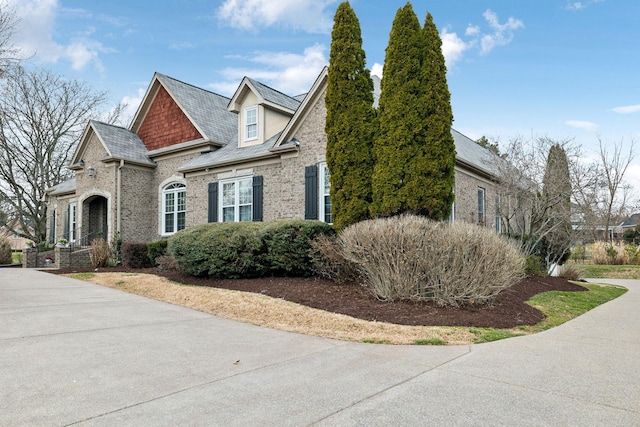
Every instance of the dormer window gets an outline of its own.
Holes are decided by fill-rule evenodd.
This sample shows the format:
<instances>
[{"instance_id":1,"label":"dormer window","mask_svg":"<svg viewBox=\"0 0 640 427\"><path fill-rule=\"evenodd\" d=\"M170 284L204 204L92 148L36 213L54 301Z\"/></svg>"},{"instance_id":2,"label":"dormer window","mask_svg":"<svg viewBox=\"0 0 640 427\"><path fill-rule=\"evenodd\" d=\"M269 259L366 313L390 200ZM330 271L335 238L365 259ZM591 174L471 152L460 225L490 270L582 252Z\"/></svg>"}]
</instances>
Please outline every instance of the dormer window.
<instances>
[{"instance_id":1,"label":"dormer window","mask_svg":"<svg viewBox=\"0 0 640 427\"><path fill-rule=\"evenodd\" d=\"M244 119L245 124L244 129L244 140L247 141L254 140L258 138L258 106L254 106L244 109Z\"/></svg>"}]
</instances>

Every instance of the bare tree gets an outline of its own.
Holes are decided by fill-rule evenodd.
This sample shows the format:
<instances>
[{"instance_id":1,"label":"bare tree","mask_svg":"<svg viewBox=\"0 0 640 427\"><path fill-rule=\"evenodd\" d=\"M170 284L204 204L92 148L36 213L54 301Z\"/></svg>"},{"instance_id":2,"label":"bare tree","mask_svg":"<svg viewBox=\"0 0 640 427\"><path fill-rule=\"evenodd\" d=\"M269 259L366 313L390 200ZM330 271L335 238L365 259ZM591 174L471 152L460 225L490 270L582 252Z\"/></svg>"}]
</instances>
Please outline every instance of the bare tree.
<instances>
[{"instance_id":1,"label":"bare tree","mask_svg":"<svg viewBox=\"0 0 640 427\"><path fill-rule=\"evenodd\" d=\"M528 255L540 255L542 245L570 247L573 240L573 235L570 223L570 216L568 203L571 193L571 182L559 184L560 180L569 180L565 173L553 173L557 169L556 160L553 165L548 165L548 157L553 148L563 153L563 169L577 160L579 150L570 139L557 141L547 137L540 137L526 141L520 138L512 141L504 152L502 158L494 156L492 162L497 177L496 184L501 194L501 203L500 210L506 233L520 242L523 252ZM555 250L551 256L550 251L546 251L544 261L548 263L557 263L566 253L562 250Z\"/></svg>"},{"instance_id":2,"label":"bare tree","mask_svg":"<svg viewBox=\"0 0 640 427\"><path fill-rule=\"evenodd\" d=\"M7 72L0 91L0 206L4 206L9 220L15 221L19 226L13 232L36 241L44 241L46 232L46 208L43 202L44 191L68 178L69 172L66 168L68 162L88 120L98 115L98 108L106 102L106 93L93 91L84 83L74 80L69 80L45 70L28 71L16 65Z\"/></svg>"},{"instance_id":3,"label":"bare tree","mask_svg":"<svg viewBox=\"0 0 640 427\"><path fill-rule=\"evenodd\" d=\"M4 74L8 68L19 61L19 50L11 41L16 29L17 20L15 10L8 5L6 1L0 0L0 77Z\"/></svg>"},{"instance_id":4,"label":"bare tree","mask_svg":"<svg viewBox=\"0 0 640 427\"><path fill-rule=\"evenodd\" d=\"M614 219L618 220L623 216L628 205L631 187L624 182L624 177L629 166L636 155L634 148L634 140L631 141L628 152L624 152L623 145L623 141L612 144L611 151L607 150L607 146L599 137L599 158L604 185L603 198L603 222L605 238L610 240L611 238L609 231Z\"/></svg>"}]
</instances>

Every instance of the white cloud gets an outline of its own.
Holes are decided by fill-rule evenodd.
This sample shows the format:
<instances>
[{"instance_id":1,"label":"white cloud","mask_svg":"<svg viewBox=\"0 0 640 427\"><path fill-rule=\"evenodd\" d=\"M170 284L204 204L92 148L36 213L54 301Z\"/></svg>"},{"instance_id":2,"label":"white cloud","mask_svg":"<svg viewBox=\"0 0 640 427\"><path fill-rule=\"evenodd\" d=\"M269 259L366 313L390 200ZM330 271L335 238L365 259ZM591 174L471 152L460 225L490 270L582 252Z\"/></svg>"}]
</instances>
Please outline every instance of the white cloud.
<instances>
[{"instance_id":1,"label":"white cloud","mask_svg":"<svg viewBox=\"0 0 640 427\"><path fill-rule=\"evenodd\" d=\"M468 49L471 45L466 43L455 33L448 33L445 27L441 33L442 47L442 52L444 56L446 65L447 67L451 67L456 62L462 58L464 51Z\"/></svg>"},{"instance_id":2,"label":"white cloud","mask_svg":"<svg viewBox=\"0 0 640 427\"><path fill-rule=\"evenodd\" d=\"M585 8L587 6L582 2L569 2L566 7L569 10L581 10Z\"/></svg>"},{"instance_id":3,"label":"white cloud","mask_svg":"<svg viewBox=\"0 0 640 427\"><path fill-rule=\"evenodd\" d=\"M374 75L379 76L377 77L382 78L383 74L383 65L375 62L371 68L371 74Z\"/></svg>"},{"instance_id":4,"label":"white cloud","mask_svg":"<svg viewBox=\"0 0 640 427\"><path fill-rule=\"evenodd\" d=\"M306 48L302 54L287 52L257 52L250 56L241 59L260 65L256 67L238 68L227 68L222 71L223 80L209 85L212 89L221 94L229 96L234 93L243 77L247 76L266 84L273 88L289 95L296 95L308 92L311 86L323 68L329 62L325 55L326 46L317 44Z\"/></svg>"},{"instance_id":5,"label":"white cloud","mask_svg":"<svg viewBox=\"0 0 640 427\"><path fill-rule=\"evenodd\" d=\"M583 10L590 6L590 5L604 1L605 0L590 0L588 1L579 1L571 2L573 1L568 1L565 8L568 10L577 11Z\"/></svg>"},{"instance_id":6,"label":"white cloud","mask_svg":"<svg viewBox=\"0 0 640 427\"><path fill-rule=\"evenodd\" d=\"M70 62L73 69L78 70L85 69L89 64L94 66L100 71L104 71L99 54L113 51L91 37L95 31L94 27L89 26L66 44L60 44L53 39L53 32L57 14L61 11L57 0L8 0L9 5L15 8L16 15L19 20L16 30L15 39L16 46L20 48L26 57L33 57L38 61L55 63L61 60L66 60ZM77 10L70 11L78 14Z\"/></svg>"},{"instance_id":7,"label":"white cloud","mask_svg":"<svg viewBox=\"0 0 640 427\"><path fill-rule=\"evenodd\" d=\"M231 27L243 30L258 31L263 28L274 27L282 27L312 33L329 33L333 24L333 18L326 9L338 0L225 0L217 12L218 20Z\"/></svg>"},{"instance_id":8,"label":"white cloud","mask_svg":"<svg viewBox=\"0 0 640 427\"><path fill-rule=\"evenodd\" d=\"M612 110L613 111L620 114L629 114L633 113L640 112L640 104L636 104L636 105L623 106L617 107Z\"/></svg>"},{"instance_id":9,"label":"white cloud","mask_svg":"<svg viewBox=\"0 0 640 427\"><path fill-rule=\"evenodd\" d=\"M121 116L122 117L121 122L128 124L132 120L139 107L146 92L145 88L138 88L136 95L128 96L124 96L120 102L122 104L126 106Z\"/></svg>"},{"instance_id":10,"label":"white cloud","mask_svg":"<svg viewBox=\"0 0 640 427\"><path fill-rule=\"evenodd\" d=\"M497 14L487 8L483 15L493 32L492 34L483 34L480 40L481 46L481 54L487 54L497 46L503 46L511 42L513 38L515 30L522 28L524 28L524 24L521 20L509 17L506 23L500 24Z\"/></svg>"},{"instance_id":11,"label":"white cloud","mask_svg":"<svg viewBox=\"0 0 640 427\"><path fill-rule=\"evenodd\" d=\"M448 68L452 67L456 63L461 60L464 54L479 47L481 56L487 54L497 47L506 45L512 41L516 30L524 28L524 24L522 20L513 17L509 17L506 22L501 24L499 20L498 15L489 9L482 14L489 28L484 30L480 25L469 24L465 30L464 36L460 36L455 32L450 32L449 28L444 28L441 33L442 47L443 54Z\"/></svg>"},{"instance_id":12,"label":"white cloud","mask_svg":"<svg viewBox=\"0 0 640 427\"><path fill-rule=\"evenodd\" d=\"M565 122L565 124L571 127L572 127L588 131L595 131L598 127L598 125L592 122L587 121L573 120L569 120Z\"/></svg>"}]
</instances>

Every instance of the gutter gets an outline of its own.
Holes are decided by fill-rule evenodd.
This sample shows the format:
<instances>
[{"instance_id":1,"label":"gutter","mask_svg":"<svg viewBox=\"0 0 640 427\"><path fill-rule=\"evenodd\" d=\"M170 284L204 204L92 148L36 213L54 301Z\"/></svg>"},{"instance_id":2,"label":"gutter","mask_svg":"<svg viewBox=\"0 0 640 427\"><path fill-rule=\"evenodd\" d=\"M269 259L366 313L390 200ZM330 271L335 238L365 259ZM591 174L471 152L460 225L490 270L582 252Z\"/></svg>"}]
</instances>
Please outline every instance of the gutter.
<instances>
[{"instance_id":1,"label":"gutter","mask_svg":"<svg viewBox=\"0 0 640 427\"><path fill-rule=\"evenodd\" d=\"M122 168L124 167L125 161L121 159L120 164L117 170L117 194L116 217L116 231L117 235L112 237L120 236L121 230L121 205L122 183Z\"/></svg>"}]
</instances>

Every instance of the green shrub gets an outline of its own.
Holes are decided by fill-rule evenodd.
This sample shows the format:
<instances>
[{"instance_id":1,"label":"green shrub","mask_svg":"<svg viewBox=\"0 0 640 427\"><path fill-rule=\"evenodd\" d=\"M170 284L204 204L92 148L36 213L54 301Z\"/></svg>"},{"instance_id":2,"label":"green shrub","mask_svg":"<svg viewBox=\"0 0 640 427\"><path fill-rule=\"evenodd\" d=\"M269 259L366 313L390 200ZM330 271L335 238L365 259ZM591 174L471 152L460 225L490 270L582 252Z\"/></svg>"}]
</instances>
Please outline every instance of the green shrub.
<instances>
[{"instance_id":1,"label":"green shrub","mask_svg":"<svg viewBox=\"0 0 640 427\"><path fill-rule=\"evenodd\" d=\"M311 276L314 272L314 267L310 253L312 249L311 242L317 237L323 235L334 235L332 225L320 221L294 220L266 222L260 233L260 237L264 245L265 251L262 255L261 264L267 268L270 274L278 276Z\"/></svg>"},{"instance_id":2,"label":"green shrub","mask_svg":"<svg viewBox=\"0 0 640 427\"><path fill-rule=\"evenodd\" d=\"M573 248L571 250L571 259L574 261L580 261L584 262L585 261L586 251L585 247L579 244L578 244Z\"/></svg>"},{"instance_id":3,"label":"green shrub","mask_svg":"<svg viewBox=\"0 0 640 427\"><path fill-rule=\"evenodd\" d=\"M0 238L0 264L12 264L12 250L11 245L8 239L4 238Z\"/></svg>"},{"instance_id":4,"label":"green shrub","mask_svg":"<svg viewBox=\"0 0 640 427\"><path fill-rule=\"evenodd\" d=\"M156 261L158 257L166 255L167 251L168 241L164 239L163 240L159 240L148 243L148 257L150 261L153 266L157 266L158 265Z\"/></svg>"},{"instance_id":5,"label":"green shrub","mask_svg":"<svg viewBox=\"0 0 640 427\"><path fill-rule=\"evenodd\" d=\"M345 229L338 237L340 249L347 260L356 264L368 288L381 300L427 300L443 305L483 304L491 301L497 294L511 286L523 276L525 263L524 257L515 244L487 228L461 222L450 224L431 221L423 217L407 215L357 223Z\"/></svg>"},{"instance_id":6,"label":"green shrub","mask_svg":"<svg viewBox=\"0 0 640 427\"><path fill-rule=\"evenodd\" d=\"M122 259L124 267L137 269L138 268L146 268L151 266L147 253L148 251L147 243L131 242L124 242L122 245Z\"/></svg>"},{"instance_id":7,"label":"green shrub","mask_svg":"<svg viewBox=\"0 0 640 427\"><path fill-rule=\"evenodd\" d=\"M535 255L530 255L526 257L525 273L528 275L545 275L547 274L544 268L544 264L542 260L539 256Z\"/></svg>"},{"instance_id":8,"label":"green shrub","mask_svg":"<svg viewBox=\"0 0 640 427\"><path fill-rule=\"evenodd\" d=\"M288 221L223 223L204 224L186 229L169 238L168 250L181 270L195 276L207 276L217 278L259 277L269 275L306 276L313 274L314 270L310 255L311 249L311 241L318 236L333 233L332 226L319 221L292 220Z\"/></svg>"},{"instance_id":9,"label":"green shrub","mask_svg":"<svg viewBox=\"0 0 640 427\"><path fill-rule=\"evenodd\" d=\"M219 223L205 224L188 228L173 235L169 240L168 250L175 259L180 269L185 272L194 276L208 276L216 278L229 278L254 277L263 275L267 268L261 264L264 246L259 236L259 232L262 227L262 223L244 222L238 223Z\"/></svg>"}]
</instances>

